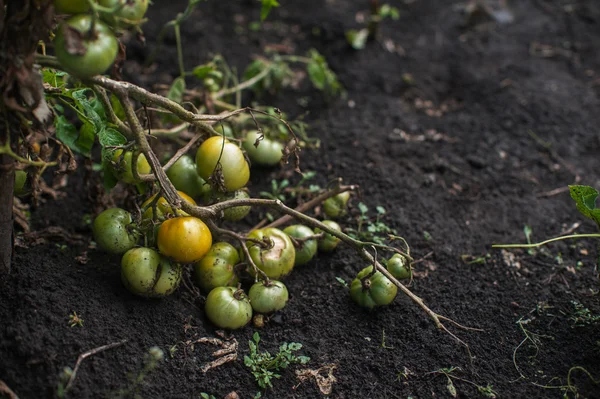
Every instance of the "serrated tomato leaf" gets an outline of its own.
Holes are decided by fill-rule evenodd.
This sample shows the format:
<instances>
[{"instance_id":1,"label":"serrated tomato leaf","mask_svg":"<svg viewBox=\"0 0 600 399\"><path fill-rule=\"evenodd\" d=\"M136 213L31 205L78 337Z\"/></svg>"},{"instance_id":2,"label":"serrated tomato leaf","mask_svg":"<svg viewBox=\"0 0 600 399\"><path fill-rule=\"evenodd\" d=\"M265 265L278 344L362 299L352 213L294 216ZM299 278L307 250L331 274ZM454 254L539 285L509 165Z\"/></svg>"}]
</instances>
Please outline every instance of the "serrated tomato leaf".
<instances>
[{"instance_id":1,"label":"serrated tomato leaf","mask_svg":"<svg viewBox=\"0 0 600 399\"><path fill-rule=\"evenodd\" d=\"M573 185L569 186L571 198L575 200L577 209L585 216L591 219L600 227L600 209L596 207L596 200L599 194L597 190L589 186L581 185Z\"/></svg>"},{"instance_id":2,"label":"serrated tomato leaf","mask_svg":"<svg viewBox=\"0 0 600 399\"><path fill-rule=\"evenodd\" d=\"M56 116L54 124L56 132L56 138L75 152L82 154L87 157L91 156L91 151L94 141L94 133L88 129L83 127L78 131L76 127L68 121L66 117L61 115L57 117Z\"/></svg>"}]
</instances>

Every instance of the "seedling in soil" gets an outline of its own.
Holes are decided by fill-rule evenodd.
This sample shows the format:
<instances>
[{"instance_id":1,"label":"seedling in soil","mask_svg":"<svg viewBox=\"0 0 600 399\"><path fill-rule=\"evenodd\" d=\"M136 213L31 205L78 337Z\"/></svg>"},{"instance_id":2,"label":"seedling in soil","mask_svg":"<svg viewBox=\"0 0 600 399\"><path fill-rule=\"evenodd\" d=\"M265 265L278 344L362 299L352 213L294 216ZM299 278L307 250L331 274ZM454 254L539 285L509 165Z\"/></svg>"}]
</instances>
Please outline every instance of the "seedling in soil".
<instances>
[{"instance_id":1,"label":"seedling in soil","mask_svg":"<svg viewBox=\"0 0 600 399\"><path fill-rule=\"evenodd\" d=\"M309 362L311 358L304 356L296 356L294 352L298 351L302 348L302 344L298 343L285 343L280 346L279 351L275 356L266 351L260 353L259 348L260 336L256 331L253 336L253 340L249 341L250 355L244 356L244 363L251 371L261 389L272 388L272 378L280 378L279 371L286 368L292 364L305 364Z\"/></svg>"},{"instance_id":2,"label":"seedling in soil","mask_svg":"<svg viewBox=\"0 0 600 399\"><path fill-rule=\"evenodd\" d=\"M497 398L497 393L493 390L493 386L489 384L485 386L479 385L471 381L464 379L453 374L455 371L460 370L458 367L451 367L447 368L441 368L427 374L437 374L446 376L447 382L446 387L451 396L454 398L458 397L458 392L454 384L453 380L465 382L475 387L480 395L487 398Z\"/></svg>"},{"instance_id":3,"label":"seedling in soil","mask_svg":"<svg viewBox=\"0 0 600 399\"><path fill-rule=\"evenodd\" d=\"M360 202L358 207L360 214L356 219L357 225L356 229L352 228L347 228L346 231L350 237L361 240L380 244L384 244L385 238L390 235L395 235L397 234L396 230L388 226L381 220L387 212L381 205L376 207L377 214L374 220L368 214L369 208L364 203Z\"/></svg>"},{"instance_id":4,"label":"seedling in soil","mask_svg":"<svg viewBox=\"0 0 600 399\"><path fill-rule=\"evenodd\" d=\"M600 315L593 315L589 309L579 302L575 300L571 302L575 309L573 315L569 319L573 327L582 327L594 325L600 322Z\"/></svg>"},{"instance_id":5,"label":"seedling in soil","mask_svg":"<svg viewBox=\"0 0 600 399\"><path fill-rule=\"evenodd\" d=\"M349 288L349 286L347 282L343 279L340 277L336 277L336 280L342 285L346 288Z\"/></svg>"},{"instance_id":6,"label":"seedling in soil","mask_svg":"<svg viewBox=\"0 0 600 399\"><path fill-rule=\"evenodd\" d=\"M388 4L379 5L379 1L375 0L370 3L372 4L369 16L365 18L368 27L357 30L352 29L345 32L347 42L356 50L361 50L365 48L367 41L376 37L379 25L383 20L388 19L397 20L401 17L398 9Z\"/></svg>"},{"instance_id":7,"label":"seedling in soil","mask_svg":"<svg viewBox=\"0 0 600 399\"><path fill-rule=\"evenodd\" d=\"M73 312L73 313L69 315L69 326L72 327L78 326L79 327L83 327L84 320L79 316L78 316L76 312Z\"/></svg>"}]
</instances>

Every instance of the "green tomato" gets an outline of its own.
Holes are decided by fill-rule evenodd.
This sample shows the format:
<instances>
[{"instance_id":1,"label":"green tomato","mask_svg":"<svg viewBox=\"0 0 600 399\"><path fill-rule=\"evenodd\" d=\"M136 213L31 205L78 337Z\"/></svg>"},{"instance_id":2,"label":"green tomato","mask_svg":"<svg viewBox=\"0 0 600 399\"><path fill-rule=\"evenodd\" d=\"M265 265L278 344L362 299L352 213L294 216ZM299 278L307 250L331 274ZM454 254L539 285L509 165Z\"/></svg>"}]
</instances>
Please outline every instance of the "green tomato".
<instances>
[{"instance_id":1,"label":"green tomato","mask_svg":"<svg viewBox=\"0 0 600 399\"><path fill-rule=\"evenodd\" d=\"M251 210L251 206L240 206L229 208L224 210L224 219L230 221L239 221L245 218ZM225 193L227 194L219 193L216 196L218 202L222 202L227 200L236 199L246 199L250 198L250 196L246 189L241 189L231 193Z\"/></svg>"},{"instance_id":2,"label":"green tomato","mask_svg":"<svg viewBox=\"0 0 600 399\"><path fill-rule=\"evenodd\" d=\"M241 328L250 322L252 315L252 307L248 298L242 290L238 290L233 287L218 287L211 290L206 299L205 306L206 315L213 324L220 328L236 329Z\"/></svg>"},{"instance_id":3,"label":"green tomato","mask_svg":"<svg viewBox=\"0 0 600 399\"><path fill-rule=\"evenodd\" d=\"M206 196L210 191L210 185L198 175L196 163L194 161L189 155L184 155L168 169L166 173L176 189L185 193L194 198L198 198Z\"/></svg>"},{"instance_id":4,"label":"green tomato","mask_svg":"<svg viewBox=\"0 0 600 399\"><path fill-rule=\"evenodd\" d=\"M324 211L327 216L331 218L337 218L345 216L347 212L347 204L350 197L350 192L346 191L338 194L324 201L323 206Z\"/></svg>"},{"instance_id":5,"label":"green tomato","mask_svg":"<svg viewBox=\"0 0 600 399\"><path fill-rule=\"evenodd\" d=\"M213 126L214 130L218 132L220 134L228 138L234 138L233 131L233 130L229 124L221 122L219 122L214 125Z\"/></svg>"},{"instance_id":6,"label":"green tomato","mask_svg":"<svg viewBox=\"0 0 600 399\"><path fill-rule=\"evenodd\" d=\"M26 191L25 186L27 179L27 172L26 172L22 170L17 170L15 171L14 182L14 186L13 190L14 194L15 195L19 196L20 195L26 194L27 190Z\"/></svg>"},{"instance_id":7,"label":"green tomato","mask_svg":"<svg viewBox=\"0 0 600 399\"><path fill-rule=\"evenodd\" d=\"M271 313L283 309L287 303L289 296L288 291L285 285L279 281L273 280L269 280L268 283L264 281L255 283L250 289L248 294L253 310L260 313Z\"/></svg>"},{"instance_id":8,"label":"green tomato","mask_svg":"<svg viewBox=\"0 0 600 399\"><path fill-rule=\"evenodd\" d=\"M411 278L412 272L408 259L404 256L397 253L390 258L387 263L387 269L395 278L400 279L407 279Z\"/></svg>"},{"instance_id":9,"label":"green tomato","mask_svg":"<svg viewBox=\"0 0 600 399\"><path fill-rule=\"evenodd\" d=\"M326 232L323 237L318 240L318 249L325 252L329 252L334 250L337 246L341 240L338 238ZM329 220L324 220L322 223L333 229L341 232L341 228L339 224L333 221ZM315 228L315 234L318 234L322 232L319 228Z\"/></svg>"},{"instance_id":10,"label":"green tomato","mask_svg":"<svg viewBox=\"0 0 600 399\"><path fill-rule=\"evenodd\" d=\"M180 283L182 274L182 270L180 265L176 263L172 263L169 259L160 255L155 251L149 248L132 248L123 255L121 262L121 278L123 283L128 290L134 294L146 297L161 297L169 295L176 290Z\"/></svg>"},{"instance_id":11,"label":"green tomato","mask_svg":"<svg viewBox=\"0 0 600 399\"><path fill-rule=\"evenodd\" d=\"M123 149L119 149L114 152L113 161L111 164L114 175L121 181L125 183L132 184L138 183L134 178L132 168L132 151L127 151L122 157ZM143 154L139 154L136 163L138 175L147 174L151 172L151 167Z\"/></svg>"},{"instance_id":12,"label":"green tomato","mask_svg":"<svg viewBox=\"0 0 600 399\"><path fill-rule=\"evenodd\" d=\"M264 248L257 244L250 241L247 242L249 253L256 266L260 269L270 278L277 279L290 273L294 266L295 256L295 249L289 236L282 231L276 228L265 228L263 229L255 230L249 233L248 237L258 240L270 242L269 247Z\"/></svg>"},{"instance_id":13,"label":"green tomato","mask_svg":"<svg viewBox=\"0 0 600 399\"><path fill-rule=\"evenodd\" d=\"M228 192L236 191L246 185L250 177L250 173L248 164L241 149L235 144L220 136L214 136L203 142L196 154L196 162L199 176L208 181L220 162L221 167L221 176L223 180L221 183Z\"/></svg>"},{"instance_id":14,"label":"green tomato","mask_svg":"<svg viewBox=\"0 0 600 399\"><path fill-rule=\"evenodd\" d=\"M353 281L350 288L350 295L353 300L362 307L369 309L376 307L390 304L396 296L397 292L397 287L386 277L381 272L377 272L363 282L361 280L370 274L373 270L373 266L369 266L361 271Z\"/></svg>"},{"instance_id":15,"label":"green tomato","mask_svg":"<svg viewBox=\"0 0 600 399\"><path fill-rule=\"evenodd\" d=\"M255 146L255 141L262 135L257 131L249 131L246 136L243 142L243 147L253 163L266 166L273 166L278 165L283 155L282 151L284 148L283 144L277 141L270 139L265 136L263 140L259 141L258 147Z\"/></svg>"},{"instance_id":16,"label":"green tomato","mask_svg":"<svg viewBox=\"0 0 600 399\"><path fill-rule=\"evenodd\" d=\"M90 38L89 33L92 21L89 15L81 14L70 18L62 23L57 30L54 44L56 57L65 70L83 79L96 75L104 73L115 60L119 47L118 42L108 26L100 21L96 21L94 33ZM69 33L70 29L74 29L78 34ZM81 41L73 37L82 37ZM64 36L69 34L69 40ZM77 40L76 44L71 43L75 40Z\"/></svg>"},{"instance_id":17,"label":"green tomato","mask_svg":"<svg viewBox=\"0 0 600 399\"><path fill-rule=\"evenodd\" d=\"M300 243L300 247L295 248L295 264L296 266L308 263L315 255L317 251L317 239L310 239ZM300 239L314 235L314 232L309 227L302 225L292 225L285 228L283 231L290 236L296 238Z\"/></svg>"},{"instance_id":18,"label":"green tomato","mask_svg":"<svg viewBox=\"0 0 600 399\"><path fill-rule=\"evenodd\" d=\"M101 18L110 25L118 29L123 29L139 25L141 24L149 4L149 0L126 0L123 6L119 8L113 13L101 13ZM98 4L106 8L115 9L118 5L123 3L123 0L98 0Z\"/></svg>"},{"instance_id":19,"label":"green tomato","mask_svg":"<svg viewBox=\"0 0 600 399\"><path fill-rule=\"evenodd\" d=\"M111 208L104 211L97 216L93 223L93 231L94 239L100 248L108 252L116 254L122 254L134 247L137 243L140 234L132 228L134 227L131 214L125 210L120 208Z\"/></svg>"},{"instance_id":20,"label":"green tomato","mask_svg":"<svg viewBox=\"0 0 600 399\"><path fill-rule=\"evenodd\" d=\"M54 0L55 12L59 14L78 14L87 12L89 9L89 5L87 0Z\"/></svg>"},{"instance_id":21,"label":"green tomato","mask_svg":"<svg viewBox=\"0 0 600 399\"><path fill-rule=\"evenodd\" d=\"M218 242L213 244L207 254L198 262L194 264L194 277L196 282L206 293L217 287L226 286L236 286L239 280L234 271L234 266L239 263L240 259L237 250L230 244L226 242Z\"/></svg>"}]
</instances>

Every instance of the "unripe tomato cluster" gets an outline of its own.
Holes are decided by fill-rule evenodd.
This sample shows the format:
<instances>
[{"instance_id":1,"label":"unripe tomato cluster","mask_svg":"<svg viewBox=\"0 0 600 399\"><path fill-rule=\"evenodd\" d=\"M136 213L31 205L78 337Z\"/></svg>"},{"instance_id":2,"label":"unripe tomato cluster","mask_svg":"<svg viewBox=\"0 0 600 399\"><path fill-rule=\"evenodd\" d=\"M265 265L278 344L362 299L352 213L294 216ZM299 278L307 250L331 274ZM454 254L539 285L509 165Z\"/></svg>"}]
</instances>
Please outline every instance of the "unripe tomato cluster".
<instances>
[{"instance_id":1,"label":"unripe tomato cluster","mask_svg":"<svg viewBox=\"0 0 600 399\"><path fill-rule=\"evenodd\" d=\"M150 0L96 0L100 10L99 15L100 20L95 21L90 12L97 12L90 9L88 0L54 0L55 11L60 14L73 14L57 28L54 44L56 57L65 70L80 78L85 79L95 75L104 73L115 61L119 47L115 32L139 26L143 22Z\"/></svg>"}]
</instances>

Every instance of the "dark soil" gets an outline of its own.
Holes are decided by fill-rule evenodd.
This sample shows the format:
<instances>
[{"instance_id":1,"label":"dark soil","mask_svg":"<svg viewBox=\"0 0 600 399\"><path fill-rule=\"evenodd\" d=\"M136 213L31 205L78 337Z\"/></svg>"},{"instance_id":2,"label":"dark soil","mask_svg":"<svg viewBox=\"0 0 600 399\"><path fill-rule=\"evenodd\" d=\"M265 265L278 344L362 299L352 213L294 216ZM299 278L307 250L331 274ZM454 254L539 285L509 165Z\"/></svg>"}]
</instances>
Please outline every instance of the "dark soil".
<instances>
[{"instance_id":1,"label":"dark soil","mask_svg":"<svg viewBox=\"0 0 600 399\"><path fill-rule=\"evenodd\" d=\"M599 130L600 6L596 1L533 0L513 2L514 23L500 25L484 20L468 27L456 1L428 0L396 1L402 19L382 24L380 43L371 42L364 51L354 51L345 43L344 30L357 27L354 13L366 9L367 1L307 0L285 5L273 13L262 32L249 32L248 23L259 18L257 1L204 2L183 28L187 67L208 61L212 54L221 53L240 70L269 43L286 43L299 55L313 47L324 54L348 91L348 99L327 101L307 84L264 101L295 115L308 111L310 134L323 140L321 150L303 153L303 170L317 170L320 185L337 176L361 185L364 202L372 208L381 204L389 211L384 220L409 241L416 260L431 255L415 265L417 276L411 289L436 312L484 332L465 331L445 321L445 325L469 346L473 358L460 343L439 329L417 305L400 293L392 305L369 313L356 307L336 277L349 281L365 266L347 247L318 258L285 279L290 293L290 304L260 330L262 348L274 352L282 342L301 342L311 368L336 363L332 398L407 398L450 397L445 376L430 372L454 366L455 385L460 397L483 397L474 384L491 387L502 398L561 398L568 374L570 367L581 366L600 377L599 323L574 327L575 300L596 315L600 314L595 241L562 242L531 254L519 249L507 254L490 248L493 243L524 242L523 226L530 225L534 241L556 236L582 219L566 191L553 192L577 181L600 188ZM189 294L184 288L165 300L143 300L128 293L120 283L119 258L82 246L51 243L26 249L17 248L12 277L0 291L0 378L22 398L45 398L54 396L59 372L66 366L72 367L81 352L126 338L128 343L84 360L70 395L74 398L110 397L129 385L129 373L137 373L149 348L156 345L166 351L165 361L140 385L142 398L196 398L205 391L219 398L234 390L243 398L252 398L259 389L242 360L255 327L247 327L232 334L239 343L239 359L204 374L201 369L216 348L201 343L186 349L182 342L216 334L199 305L188 302ZM34 230L55 225L89 237L90 229L81 220L96 207L86 193L81 172L70 179L66 198L47 202L31 212ZM144 74L137 65L150 50L132 42L128 50L130 79L150 87L177 74L174 40L168 36L155 72ZM292 367L262 397L275 398L322 398L313 380L299 385ZM161 25L184 8L186 0L153 5L146 33L150 48ZM574 371L572 381L583 398L599 398L600 390L580 371ZM255 196L279 171L255 170L252 192ZM83 327L68 327L68 315L75 311L84 319ZM576 232L595 232L594 224L584 220ZM518 322L537 341L537 350L526 338ZM89 262L83 265L74 259L87 250ZM397 51L385 50L383 40L391 40ZM302 96L308 99L306 111L295 101ZM168 349L177 344L172 357Z\"/></svg>"}]
</instances>

